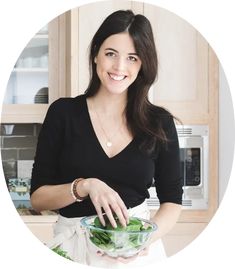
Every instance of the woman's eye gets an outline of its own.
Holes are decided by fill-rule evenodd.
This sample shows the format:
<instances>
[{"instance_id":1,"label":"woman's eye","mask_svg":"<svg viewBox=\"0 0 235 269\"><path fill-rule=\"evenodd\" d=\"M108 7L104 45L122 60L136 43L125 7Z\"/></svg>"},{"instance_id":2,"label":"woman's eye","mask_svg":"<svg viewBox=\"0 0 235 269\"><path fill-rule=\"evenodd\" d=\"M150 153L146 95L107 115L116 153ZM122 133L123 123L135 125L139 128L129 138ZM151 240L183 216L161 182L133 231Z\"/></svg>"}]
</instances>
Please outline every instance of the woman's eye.
<instances>
[{"instance_id":1,"label":"woman's eye","mask_svg":"<svg viewBox=\"0 0 235 269\"><path fill-rule=\"evenodd\" d=\"M104 55L111 57L115 57L115 53L113 52L108 52Z\"/></svg>"},{"instance_id":2,"label":"woman's eye","mask_svg":"<svg viewBox=\"0 0 235 269\"><path fill-rule=\"evenodd\" d=\"M137 61L138 59L137 58L133 56L129 56L128 59L129 60L133 62Z\"/></svg>"}]
</instances>

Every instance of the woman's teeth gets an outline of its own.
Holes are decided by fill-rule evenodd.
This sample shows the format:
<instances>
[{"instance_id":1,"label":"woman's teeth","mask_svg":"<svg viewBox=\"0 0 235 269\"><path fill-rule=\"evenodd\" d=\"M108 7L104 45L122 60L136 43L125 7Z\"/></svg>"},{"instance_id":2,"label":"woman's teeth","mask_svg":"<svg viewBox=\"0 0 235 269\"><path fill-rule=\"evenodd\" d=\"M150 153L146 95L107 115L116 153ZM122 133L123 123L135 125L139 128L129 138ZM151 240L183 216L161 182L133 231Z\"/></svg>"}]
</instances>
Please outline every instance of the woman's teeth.
<instances>
[{"instance_id":1,"label":"woman's teeth","mask_svg":"<svg viewBox=\"0 0 235 269\"><path fill-rule=\"evenodd\" d=\"M119 81L123 80L126 76L125 75L117 76L119 75L110 74L109 72L109 76L114 80Z\"/></svg>"}]
</instances>

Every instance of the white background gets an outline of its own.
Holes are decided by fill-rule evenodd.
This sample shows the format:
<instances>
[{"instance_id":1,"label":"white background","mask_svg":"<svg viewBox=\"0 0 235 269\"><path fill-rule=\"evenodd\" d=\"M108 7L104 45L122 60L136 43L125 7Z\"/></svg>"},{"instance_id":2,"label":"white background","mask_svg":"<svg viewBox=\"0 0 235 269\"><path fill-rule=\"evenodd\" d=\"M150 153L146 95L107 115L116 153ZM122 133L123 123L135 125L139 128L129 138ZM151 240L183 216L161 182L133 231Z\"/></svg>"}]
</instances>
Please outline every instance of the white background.
<instances>
[{"instance_id":1,"label":"white background","mask_svg":"<svg viewBox=\"0 0 235 269\"><path fill-rule=\"evenodd\" d=\"M1 102L5 90L10 73L17 59L29 40L32 38L37 31L55 17L69 9L93 1L65 0L9 0L0 2L0 33L1 37L0 46L0 86ZM234 174L234 169L233 167L231 178L223 200L215 216L206 229L188 246L182 251L176 255L159 264L158 268L177 268L186 267L190 269L199 268L215 268L222 267L227 269L235 268L234 253L235 230L234 189L235 191ZM234 76L235 48L234 26L235 22L234 9L232 5L232 0L214 1L206 0L156 0L154 1L145 1L167 9L175 13L193 25L207 40L216 52L225 72L230 88L233 100L234 102L235 74ZM35 268L33 269L54 267L61 268L67 265L67 268L91 268L65 260L59 256L54 254L34 237L21 220L12 203L5 184L3 173L1 166L0 195L1 216L0 227L0 267L13 268Z\"/></svg>"}]
</instances>

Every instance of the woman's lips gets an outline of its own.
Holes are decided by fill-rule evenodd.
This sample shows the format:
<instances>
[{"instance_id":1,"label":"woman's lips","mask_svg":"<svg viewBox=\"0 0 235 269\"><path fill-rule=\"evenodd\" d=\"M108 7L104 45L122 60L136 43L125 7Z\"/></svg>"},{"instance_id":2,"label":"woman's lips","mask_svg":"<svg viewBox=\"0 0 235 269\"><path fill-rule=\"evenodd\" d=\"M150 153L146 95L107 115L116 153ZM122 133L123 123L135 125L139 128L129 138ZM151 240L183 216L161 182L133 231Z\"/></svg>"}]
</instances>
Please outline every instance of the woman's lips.
<instances>
[{"instance_id":1,"label":"woman's lips","mask_svg":"<svg viewBox=\"0 0 235 269\"><path fill-rule=\"evenodd\" d=\"M116 81L120 81L125 79L127 77L124 75L120 75L109 73L108 74L111 79L112 79Z\"/></svg>"}]
</instances>

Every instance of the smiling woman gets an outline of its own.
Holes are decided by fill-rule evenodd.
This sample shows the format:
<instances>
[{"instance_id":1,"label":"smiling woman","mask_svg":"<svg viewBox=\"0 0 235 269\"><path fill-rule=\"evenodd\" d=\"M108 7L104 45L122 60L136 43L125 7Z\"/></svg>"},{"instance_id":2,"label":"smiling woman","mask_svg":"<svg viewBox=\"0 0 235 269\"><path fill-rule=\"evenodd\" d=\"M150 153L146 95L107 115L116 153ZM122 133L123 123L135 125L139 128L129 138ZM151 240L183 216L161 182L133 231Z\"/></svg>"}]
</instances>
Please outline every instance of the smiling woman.
<instances>
[{"instance_id":1,"label":"smiling woman","mask_svg":"<svg viewBox=\"0 0 235 269\"><path fill-rule=\"evenodd\" d=\"M111 268L130 263L133 267L138 264L145 265L157 262L165 256L164 249L160 238L168 232L178 219L181 210L182 194L182 185L180 175L179 145L173 116L166 110L150 103L148 99L148 93L151 86L156 79L158 62L152 30L149 20L144 15L136 15L130 10L119 10L108 16L101 25L91 41L90 52L91 79L85 94L72 98L62 98L56 101L50 106L40 132L32 175L31 190L31 201L34 208L39 211L47 209L59 209L59 219L55 227L55 239L47 245L52 248L58 247L64 251L75 261L86 264ZM152 185L153 177L161 205L159 210L151 219L158 227L145 250L130 258L123 257L108 259L106 255L87 248L84 232L80 225L81 217L97 214L101 223L104 227L108 219L113 228L117 228L117 221L124 227L128 226L130 216L135 216L146 219L150 219L150 213L145 201L149 197L148 188Z\"/></svg>"},{"instance_id":2,"label":"smiling woman","mask_svg":"<svg viewBox=\"0 0 235 269\"><path fill-rule=\"evenodd\" d=\"M94 60L97 66L96 70L100 80L101 84L100 91L107 91L110 93L115 93L120 94L125 92L128 88L135 80L138 74L141 67L141 61L137 55L133 41L129 33L124 31L123 33L115 34L107 38L101 46L99 51L97 55Z\"/></svg>"}]
</instances>

